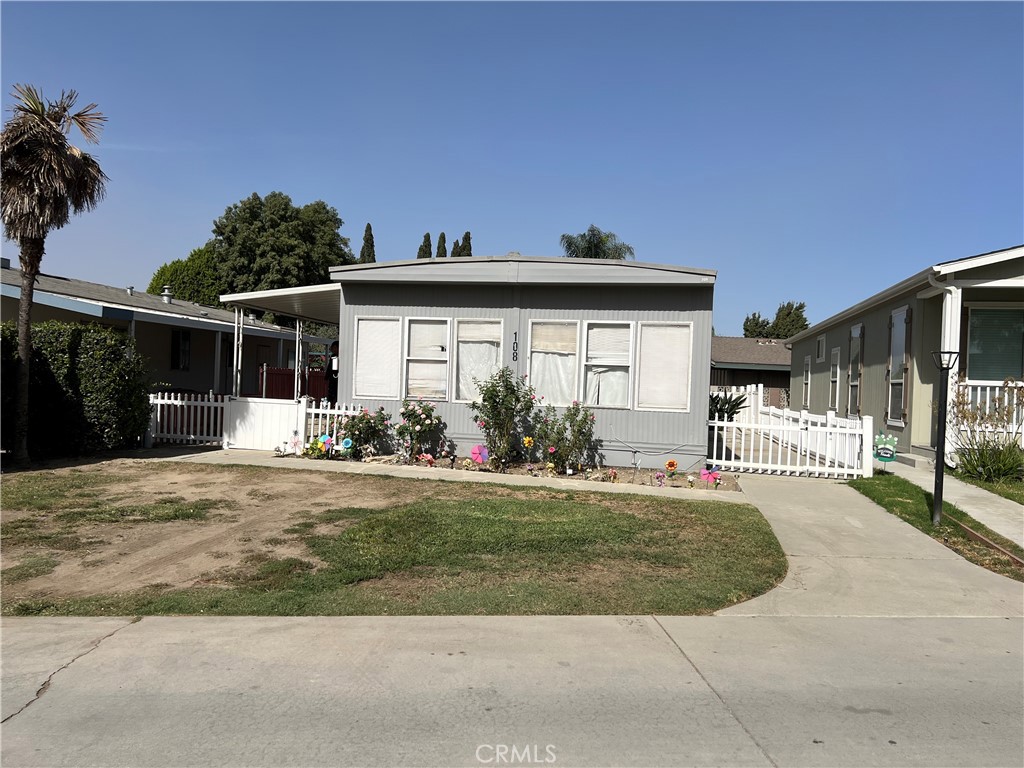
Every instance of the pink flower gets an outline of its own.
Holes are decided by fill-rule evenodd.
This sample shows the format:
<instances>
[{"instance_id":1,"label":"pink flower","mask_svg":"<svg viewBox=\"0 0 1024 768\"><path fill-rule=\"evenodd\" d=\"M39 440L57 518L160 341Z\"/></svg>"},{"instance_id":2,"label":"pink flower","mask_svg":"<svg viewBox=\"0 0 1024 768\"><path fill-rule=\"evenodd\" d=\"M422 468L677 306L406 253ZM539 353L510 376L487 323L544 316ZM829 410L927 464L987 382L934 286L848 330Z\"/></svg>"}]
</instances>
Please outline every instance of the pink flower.
<instances>
[{"instance_id":1,"label":"pink flower","mask_svg":"<svg viewBox=\"0 0 1024 768\"><path fill-rule=\"evenodd\" d=\"M554 446L549 446L548 450L549 454L553 454L555 451L556 450Z\"/></svg>"}]
</instances>

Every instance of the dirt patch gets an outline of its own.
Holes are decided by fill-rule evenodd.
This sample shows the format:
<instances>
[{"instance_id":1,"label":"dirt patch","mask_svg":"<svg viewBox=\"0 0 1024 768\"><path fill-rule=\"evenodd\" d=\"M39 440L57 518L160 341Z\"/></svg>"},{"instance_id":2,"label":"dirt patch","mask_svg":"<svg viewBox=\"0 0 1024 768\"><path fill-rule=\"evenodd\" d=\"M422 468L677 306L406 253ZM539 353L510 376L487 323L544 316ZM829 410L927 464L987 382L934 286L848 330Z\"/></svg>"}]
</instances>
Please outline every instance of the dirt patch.
<instances>
[{"instance_id":1,"label":"dirt patch","mask_svg":"<svg viewBox=\"0 0 1024 768\"><path fill-rule=\"evenodd\" d=\"M437 493L436 484L388 477L312 471L301 468L228 467L120 458L96 463L12 474L4 476L2 567L11 576L4 585L3 600L8 605L24 599L55 599L130 592L141 589L172 590L198 586L236 586L273 561L297 561L314 570L324 565L308 549L303 538L309 535L337 535L362 517L345 510L374 510L412 503ZM383 590L400 601L413 598L427 587L410 574ZM453 500L479 498L480 485L445 483L445 498ZM51 498L33 494L31 483L55 478L65 490ZM619 482L658 483L652 472L617 469ZM488 496L521 497L527 493L519 488L490 485ZM535 500L562 498L566 491L537 489L529 495ZM594 495L573 491L577 500L602 503L596 481ZM619 498L617 506L644 517L644 504L629 504ZM480 470L434 467L438 473L468 474ZM663 479L664 484L687 486L685 475ZM51 570L31 567L41 558L57 562ZM727 475L720 490L739 486ZM515 467L511 474L533 473L525 467Z\"/></svg>"},{"instance_id":2,"label":"dirt patch","mask_svg":"<svg viewBox=\"0 0 1024 768\"><path fill-rule=\"evenodd\" d=\"M11 507L12 493L6 493L0 519L3 523L2 564L6 571L44 553L60 561L53 572L7 585L2 596L6 603L28 598L72 597L125 592L143 588L176 589L198 585L225 584L247 558L258 560L300 558L321 565L310 554L300 536L306 532L337 534L353 521L318 522L313 517L328 510L348 507L375 509L410 502L430 492L428 486L417 490L411 483L389 488L389 478L361 477L298 471L216 467L119 459L80 469L68 467L45 471L60 478L92 473L107 481L80 501L89 507L79 514L76 509L42 510ZM93 522L89 517L131 508L150 507L170 498L186 506L201 500L210 507L204 519L151 522L129 516L121 520ZM28 472L5 477L5 491L37 473Z\"/></svg>"}]
</instances>

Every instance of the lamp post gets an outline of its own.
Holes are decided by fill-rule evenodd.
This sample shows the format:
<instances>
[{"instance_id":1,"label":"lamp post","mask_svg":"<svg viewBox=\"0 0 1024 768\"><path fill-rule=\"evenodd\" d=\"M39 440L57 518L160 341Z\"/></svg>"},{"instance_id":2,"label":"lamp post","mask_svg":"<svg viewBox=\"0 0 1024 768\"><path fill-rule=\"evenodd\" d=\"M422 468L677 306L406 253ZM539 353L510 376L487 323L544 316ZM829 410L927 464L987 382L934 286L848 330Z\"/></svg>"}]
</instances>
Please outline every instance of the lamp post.
<instances>
[{"instance_id":1,"label":"lamp post","mask_svg":"<svg viewBox=\"0 0 1024 768\"><path fill-rule=\"evenodd\" d=\"M938 403L938 423L932 517L932 526L938 526L941 522L943 496L944 462L946 435L947 408L949 381L949 372L956 364L959 352L953 351L932 352L933 361L940 372L939 394Z\"/></svg>"}]
</instances>

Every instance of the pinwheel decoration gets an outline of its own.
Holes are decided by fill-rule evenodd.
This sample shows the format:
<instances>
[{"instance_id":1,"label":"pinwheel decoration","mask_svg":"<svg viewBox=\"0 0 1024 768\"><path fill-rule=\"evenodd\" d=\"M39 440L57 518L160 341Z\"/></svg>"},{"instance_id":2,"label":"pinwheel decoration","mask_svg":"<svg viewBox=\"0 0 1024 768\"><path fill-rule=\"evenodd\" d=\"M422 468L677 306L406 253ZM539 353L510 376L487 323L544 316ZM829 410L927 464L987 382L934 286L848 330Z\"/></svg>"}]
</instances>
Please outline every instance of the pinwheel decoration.
<instances>
[{"instance_id":1,"label":"pinwheel decoration","mask_svg":"<svg viewBox=\"0 0 1024 768\"><path fill-rule=\"evenodd\" d=\"M701 479L705 480L706 485L713 483L717 485L719 478L719 466L714 466L709 470L705 468L701 470Z\"/></svg>"},{"instance_id":2,"label":"pinwheel decoration","mask_svg":"<svg viewBox=\"0 0 1024 768\"><path fill-rule=\"evenodd\" d=\"M471 451L471 459L478 464L485 464L489 459L489 455L486 447L482 445L475 445Z\"/></svg>"},{"instance_id":3,"label":"pinwheel decoration","mask_svg":"<svg viewBox=\"0 0 1024 768\"><path fill-rule=\"evenodd\" d=\"M349 438L345 437L340 443L342 450L347 450L351 449L353 445L353 441Z\"/></svg>"}]
</instances>

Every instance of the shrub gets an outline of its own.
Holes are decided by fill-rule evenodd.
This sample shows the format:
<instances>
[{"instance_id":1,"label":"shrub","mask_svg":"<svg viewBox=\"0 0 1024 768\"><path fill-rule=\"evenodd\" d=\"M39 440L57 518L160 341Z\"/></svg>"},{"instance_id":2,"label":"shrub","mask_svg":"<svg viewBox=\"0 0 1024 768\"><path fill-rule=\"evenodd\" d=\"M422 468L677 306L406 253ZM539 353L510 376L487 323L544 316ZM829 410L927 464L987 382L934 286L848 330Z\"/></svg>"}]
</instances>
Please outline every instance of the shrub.
<instances>
[{"instance_id":1,"label":"shrub","mask_svg":"<svg viewBox=\"0 0 1024 768\"><path fill-rule=\"evenodd\" d=\"M1024 384L1011 378L1006 380L997 397L984 407L970 401L968 388L962 385L955 388L950 410L951 416L947 438L957 454L957 471L971 478L992 482L1024 480L1024 449L1020 445L1022 425L1021 411L1024 406Z\"/></svg>"},{"instance_id":2,"label":"shrub","mask_svg":"<svg viewBox=\"0 0 1024 768\"><path fill-rule=\"evenodd\" d=\"M393 449L393 437L391 421L391 415L385 412L383 407L379 407L377 411L372 413L365 408L355 415L342 417L337 429L336 440L339 446L346 437L352 440L351 454L354 459L361 459L376 455L390 453Z\"/></svg>"},{"instance_id":3,"label":"shrub","mask_svg":"<svg viewBox=\"0 0 1024 768\"><path fill-rule=\"evenodd\" d=\"M422 454L429 454L436 458L447 456L449 447L448 441L445 435L445 423L436 414L436 407L434 403L426 401L409 401L404 399L400 414L401 420L396 429L397 436L410 461Z\"/></svg>"},{"instance_id":4,"label":"shrub","mask_svg":"<svg viewBox=\"0 0 1024 768\"><path fill-rule=\"evenodd\" d=\"M46 321L32 326L33 351L29 408L29 452L34 457L68 456L137 445L148 425L150 416L148 370L144 359L135 352L134 340L115 329L94 325ZM3 372L2 418L6 425L13 425L16 405L17 332L14 323L5 323L0 330L0 355ZM14 429L3 430L4 448L13 449Z\"/></svg>"},{"instance_id":5,"label":"shrub","mask_svg":"<svg viewBox=\"0 0 1024 768\"><path fill-rule=\"evenodd\" d=\"M558 471L563 471L568 467L575 467L578 471L582 466L597 464L599 457L599 443L594 437L594 428L595 416L588 408L577 401L573 401L560 418L555 408L547 405L534 423L534 442L539 451L543 461L553 463Z\"/></svg>"},{"instance_id":6,"label":"shrub","mask_svg":"<svg viewBox=\"0 0 1024 768\"><path fill-rule=\"evenodd\" d=\"M485 381L474 380L479 387L480 398L470 404L474 421L483 433L485 445L492 460L500 469L518 458L529 459L523 444L523 437L528 435L532 427L532 419L537 401L533 388L526 383L526 377L517 377L509 367L503 367Z\"/></svg>"},{"instance_id":7,"label":"shrub","mask_svg":"<svg viewBox=\"0 0 1024 768\"><path fill-rule=\"evenodd\" d=\"M720 421L734 421L735 417L746 401L746 395L738 394L739 395L728 394L712 393L709 398L709 419Z\"/></svg>"}]
</instances>

